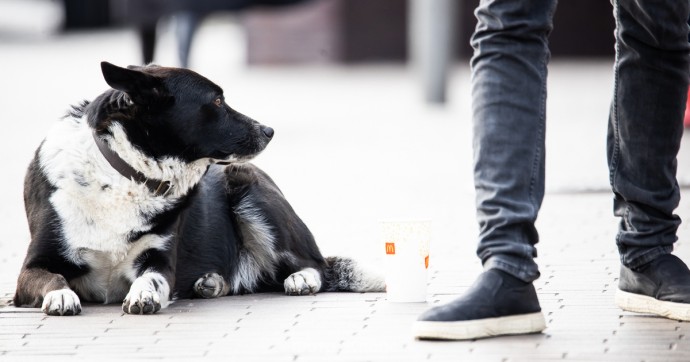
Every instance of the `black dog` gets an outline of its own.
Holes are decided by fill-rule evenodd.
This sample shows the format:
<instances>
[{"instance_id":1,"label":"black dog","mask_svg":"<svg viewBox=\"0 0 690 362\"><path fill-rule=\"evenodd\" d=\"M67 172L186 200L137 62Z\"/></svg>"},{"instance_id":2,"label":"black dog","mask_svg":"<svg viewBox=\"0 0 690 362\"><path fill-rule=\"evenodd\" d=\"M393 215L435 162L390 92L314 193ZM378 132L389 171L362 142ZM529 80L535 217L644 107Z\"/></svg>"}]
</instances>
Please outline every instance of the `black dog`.
<instances>
[{"instance_id":1,"label":"black dog","mask_svg":"<svg viewBox=\"0 0 690 362\"><path fill-rule=\"evenodd\" d=\"M73 315L81 312L81 300L107 303L122 302L124 312L135 314L155 313L176 298L205 297L282 290L291 295L311 294L321 291L382 291L385 287L382 278L363 272L352 259L322 257L312 235L268 176L246 161L264 150L275 131L235 111L226 104L220 87L190 70L155 66L121 68L103 61L101 65L104 78L112 88L95 99L76 107L54 127L38 149L25 178L25 205L32 239L18 281L14 302L16 306L40 307L48 315Z\"/></svg>"}]
</instances>

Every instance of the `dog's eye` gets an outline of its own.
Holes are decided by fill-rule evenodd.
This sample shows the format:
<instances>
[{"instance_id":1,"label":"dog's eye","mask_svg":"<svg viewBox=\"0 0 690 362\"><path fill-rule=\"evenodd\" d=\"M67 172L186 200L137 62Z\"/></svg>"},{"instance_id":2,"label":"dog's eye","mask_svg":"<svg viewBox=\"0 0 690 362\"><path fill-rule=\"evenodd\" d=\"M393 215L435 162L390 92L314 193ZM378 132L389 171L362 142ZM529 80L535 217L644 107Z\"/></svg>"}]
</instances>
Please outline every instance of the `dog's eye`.
<instances>
[{"instance_id":1,"label":"dog's eye","mask_svg":"<svg viewBox=\"0 0 690 362\"><path fill-rule=\"evenodd\" d=\"M220 107L222 106L223 102L222 98L221 97L217 97L214 101L215 102L213 102L215 106Z\"/></svg>"}]
</instances>

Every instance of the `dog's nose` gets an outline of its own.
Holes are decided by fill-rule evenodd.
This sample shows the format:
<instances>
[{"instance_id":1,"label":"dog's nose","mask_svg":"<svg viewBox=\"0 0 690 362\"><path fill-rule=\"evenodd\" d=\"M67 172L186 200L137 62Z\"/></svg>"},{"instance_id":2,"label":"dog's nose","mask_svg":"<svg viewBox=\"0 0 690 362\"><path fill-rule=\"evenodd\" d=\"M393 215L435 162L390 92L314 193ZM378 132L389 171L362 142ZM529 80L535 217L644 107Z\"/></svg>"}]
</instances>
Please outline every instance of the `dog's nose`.
<instances>
[{"instance_id":1,"label":"dog's nose","mask_svg":"<svg viewBox=\"0 0 690 362\"><path fill-rule=\"evenodd\" d=\"M273 137L274 133L274 131L271 127L263 126L262 125L261 129L264 135L269 138L269 139Z\"/></svg>"}]
</instances>

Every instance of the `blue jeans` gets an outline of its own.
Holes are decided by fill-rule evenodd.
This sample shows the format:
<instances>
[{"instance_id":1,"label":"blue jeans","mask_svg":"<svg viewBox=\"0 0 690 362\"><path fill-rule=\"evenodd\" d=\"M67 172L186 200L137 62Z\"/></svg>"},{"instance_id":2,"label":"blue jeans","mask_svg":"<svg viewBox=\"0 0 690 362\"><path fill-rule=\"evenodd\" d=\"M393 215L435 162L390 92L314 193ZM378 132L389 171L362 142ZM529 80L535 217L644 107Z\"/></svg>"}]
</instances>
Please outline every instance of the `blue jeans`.
<instances>
[{"instance_id":1,"label":"blue jeans","mask_svg":"<svg viewBox=\"0 0 690 362\"><path fill-rule=\"evenodd\" d=\"M534 225L544 196L545 116L547 66L550 56L547 39L552 29L552 19L558 0L482 0L475 13L479 23L471 41L475 52L471 61L472 73L474 172L478 221L480 226L478 254L486 268L498 268L528 282L539 278L535 245L540 237ZM687 0L613 0L616 29L615 89L610 113L607 146L611 185L614 195L614 214L620 217L620 229L616 239L623 265L636 268L672 250L680 220L673 212L679 203L680 193L676 178L676 158L683 130L682 123L690 73L687 19L690 11Z\"/></svg>"}]
</instances>

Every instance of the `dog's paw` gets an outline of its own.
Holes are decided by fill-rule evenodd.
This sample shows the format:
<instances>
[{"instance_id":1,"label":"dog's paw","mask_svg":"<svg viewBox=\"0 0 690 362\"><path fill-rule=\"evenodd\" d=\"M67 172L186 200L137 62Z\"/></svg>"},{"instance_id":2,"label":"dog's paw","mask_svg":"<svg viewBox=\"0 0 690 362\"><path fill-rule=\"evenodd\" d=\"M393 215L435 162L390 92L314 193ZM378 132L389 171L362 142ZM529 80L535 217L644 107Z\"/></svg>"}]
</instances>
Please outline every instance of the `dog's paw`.
<instances>
[{"instance_id":1,"label":"dog's paw","mask_svg":"<svg viewBox=\"0 0 690 362\"><path fill-rule=\"evenodd\" d=\"M194 285L194 293L198 296L204 298L215 298L227 294L228 290L228 286L226 282L222 276L216 273L207 273L202 277L197 280Z\"/></svg>"},{"instance_id":2,"label":"dog's paw","mask_svg":"<svg viewBox=\"0 0 690 362\"><path fill-rule=\"evenodd\" d=\"M132 314L152 314L158 312L161 308L160 299L157 292L146 290L134 291L130 290L123 302L122 308L125 313Z\"/></svg>"},{"instance_id":3,"label":"dog's paw","mask_svg":"<svg viewBox=\"0 0 690 362\"><path fill-rule=\"evenodd\" d=\"M43 300L41 310L48 315L57 316L67 316L76 315L81 312L81 305L78 296L71 289L62 289L60 290L54 290L47 293Z\"/></svg>"},{"instance_id":4,"label":"dog's paw","mask_svg":"<svg viewBox=\"0 0 690 362\"><path fill-rule=\"evenodd\" d=\"M158 273L146 273L136 279L130 288L129 292L123 301L122 308L125 313L132 314L152 314L157 312L168 304L167 295L169 289L167 281Z\"/></svg>"},{"instance_id":5,"label":"dog's paw","mask_svg":"<svg viewBox=\"0 0 690 362\"><path fill-rule=\"evenodd\" d=\"M316 294L321 288L321 278L319 273L314 268L307 268L292 274L285 279L284 283L285 293L289 295L303 295Z\"/></svg>"}]
</instances>

